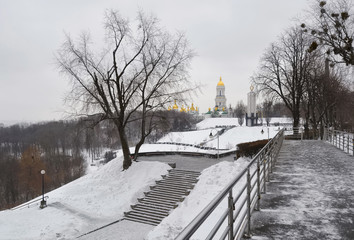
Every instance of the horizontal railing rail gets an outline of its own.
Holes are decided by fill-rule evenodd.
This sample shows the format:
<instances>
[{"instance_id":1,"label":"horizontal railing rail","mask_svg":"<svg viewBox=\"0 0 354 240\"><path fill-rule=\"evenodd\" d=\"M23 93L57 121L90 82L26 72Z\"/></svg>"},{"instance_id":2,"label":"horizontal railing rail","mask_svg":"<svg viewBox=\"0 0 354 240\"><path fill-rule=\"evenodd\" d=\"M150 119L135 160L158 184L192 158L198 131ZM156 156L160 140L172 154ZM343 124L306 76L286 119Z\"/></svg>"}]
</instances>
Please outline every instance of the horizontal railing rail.
<instances>
[{"instance_id":1,"label":"horizontal railing rail","mask_svg":"<svg viewBox=\"0 0 354 240\"><path fill-rule=\"evenodd\" d=\"M176 238L178 240L182 240L189 239L197 234L199 239L212 239L216 237L219 239L240 239L245 231L245 236L250 236L251 218L251 214L253 210L259 210L261 193L266 193L266 182L269 181L269 174L271 173L284 138L284 131L282 128L279 133L264 146L251 161L246 168L239 172L231 182L208 204Z\"/></svg>"},{"instance_id":2,"label":"horizontal railing rail","mask_svg":"<svg viewBox=\"0 0 354 240\"><path fill-rule=\"evenodd\" d=\"M338 148L351 155L354 156L354 134L349 132L341 131L336 130L328 128L325 128L324 133L324 140L331 143L332 144Z\"/></svg>"}]
</instances>

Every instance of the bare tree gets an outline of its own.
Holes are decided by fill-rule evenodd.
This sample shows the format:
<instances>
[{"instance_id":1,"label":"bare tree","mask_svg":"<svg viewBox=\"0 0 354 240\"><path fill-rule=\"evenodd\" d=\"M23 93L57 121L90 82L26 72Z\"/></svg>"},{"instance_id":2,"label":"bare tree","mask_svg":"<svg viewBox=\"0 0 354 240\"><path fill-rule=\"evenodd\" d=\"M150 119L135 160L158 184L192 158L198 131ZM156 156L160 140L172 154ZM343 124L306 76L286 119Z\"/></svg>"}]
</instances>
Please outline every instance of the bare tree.
<instances>
[{"instance_id":1,"label":"bare tree","mask_svg":"<svg viewBox=\"0 0 354 240\"><path fill-rule=\"evenodd\" d=\"M336 0L329 4L325 1L321 1L317 0L317 4L313 6L311 13L312 18L308 24L302 23L301 26L305 32L312 35L315 39L309 46L309 52L316 50L320 46L326 47L325 51L334 58L331 59L338 62L343 62L349 65L354 65L354 51L353 47L354 27L354 21L352 17L352 11L350 3L348 0Z\"/></svg>"},{"instance_id":2,"label":"bare tree","mask_svg":"<svg viewBox=\"0 0 354 240\"><path fill-rule=\"evenodd\" d=\"M156 18L139 12L136 23L137 29L134 31L130 22L120 16L118 12L111 10L105 13L105 25L107 41L103 54L94 54L89 34L83 34L76 44L70 36L66 36L66 41L58 52L57 59L60 69L72 79L73 85L70 97L71 102L80 106L82 114L99 113L100 120L111 119L117 127L124 157L123 168L127 169L131 164L130 150L126 133L127 124L133 121L139 121L140 131L139 141L136 143L134 157L136 159L140 147L148 135L152 132L154 125L155 111L163 108L174 99L182 98L183 94L190 93L195 87L188 77L189 64L194 54L188 46L185 36L179 33L171 35L160 27Z\"/></svg>"},{"instance_id":3,"label":"bare tree","mask_svg":"<svg viewBox=\"0 0 354 240\"><path fill-rule=\"evenodd\" d=\"M312 65L311 55L307 50L309 41L300 28L291 28L281 37L279 43L273 43L263 56L260 63L260 68L257 74L253 77L253 81L259 86L259 90L270 97L274 97L276 100L280 98L291 112L294 121L293 126L298 128L300 120L300 105L305 89L305 84L308 77L308 72Z\"/></svg>"},{"instance_id":4,"label":"bare tree","mask_svg":"<svg viewBox=\"0 0 354 240\"><path fill-rule=\"evenodd\" d=\"M238 119L238 122L241 127L243 125L246 111L246 107L242 100L238 102L237 103L235 109L235 114Z\"/></svg>"}]
</instances>

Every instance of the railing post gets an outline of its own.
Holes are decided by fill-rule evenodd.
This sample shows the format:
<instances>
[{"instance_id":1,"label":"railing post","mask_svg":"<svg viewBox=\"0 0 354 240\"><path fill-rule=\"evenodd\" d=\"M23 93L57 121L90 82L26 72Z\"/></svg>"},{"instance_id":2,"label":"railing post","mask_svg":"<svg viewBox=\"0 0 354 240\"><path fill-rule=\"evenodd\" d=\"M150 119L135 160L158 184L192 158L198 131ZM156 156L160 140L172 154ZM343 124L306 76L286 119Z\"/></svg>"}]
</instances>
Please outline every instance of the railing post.
<instances>
[{"instance_id":1,"label":"railing post","mask_svg":"<svg viewBox=\"0 0 354 240\"><path fill-rule=\"evenodd\" d=\"M262 159L263 163L263 183L264 181L263 186L263 193L266 193L266 158L267 160L266 156L267 152L263 155L263 161Z\"/></svg>"},{"instance_id":2,"label":"railing post","mask_svg":"<svg viewBox=\"0 0 354 240\"><path fill-rule=\"evenodd\" d=\"M334 130L335 143L336 148L337 146L337 136L335 131Z\"/></svg>"},{"instance_id":3,"label":"railing post","mask_svg":"<svg viewBox=\"0 0 354 240\"><path fill-rule=\"evenodd\" d=\"M347 134L347 152L349 155L349 140L350 142L349 134Z\"/></svg>"},{"instance_id":4,"label":"railing post","mask_svg":"<svg viewBox=\"0 0 354 240\"><path fill-rule=\"evenodd\" d=\"M255 210L259 211L260 209L260 202L261 196L260 177L260 161L258 156L257 163L257 200Z\"/></svg>"},{"instance_id":5,"label":"railing post","mask_svg":"<svg viewBox=\"0 0 354 240\"><path fill-rule=\"evenodd\" d=\"M229 240L233 240L233 234L234 236L233 229L233 222L234 224L233 216L233 212L235 208L234 206L232 193L232 189L231 188L229 192L228 203L229 212L228 217L229 231L228 238Z\"/></svg>"},{"instance_id":6,"label":"railing post","mask_svg":"<svg viewBox=\"0 0 354 240\"><path fill-rule=\"evenodd\" d=\"M272 167L272 152L273 148L271 148L269 154L268 169L268 178L267 178L269 182L269 174L272 170L271 171Z\"/></svg>"},{"instance_id":7,"label":"railing post","mask_svg":"<svg viewBox=\"0 0 354 240\"><path fill-rule=\"evenodd\" d=\"M247 228L246 232L244 236L247 238L250 238L251 236L251 184L250 173L250 169L248 166L247 173Z\"/></svg>"},{"instance_id":8,"label":"railing post","mask_svg":"<svg viewBox=\"0 0 354 240\"><path fill-rule=\"evenodd\" d=\"M266 177L268 183L269 181L270 169L270 165L272 158L271 153L271 149L270 152L268 154L268 164L267 169L268 173L267 174L267 179Z\"/></svg>"}]
</instances>

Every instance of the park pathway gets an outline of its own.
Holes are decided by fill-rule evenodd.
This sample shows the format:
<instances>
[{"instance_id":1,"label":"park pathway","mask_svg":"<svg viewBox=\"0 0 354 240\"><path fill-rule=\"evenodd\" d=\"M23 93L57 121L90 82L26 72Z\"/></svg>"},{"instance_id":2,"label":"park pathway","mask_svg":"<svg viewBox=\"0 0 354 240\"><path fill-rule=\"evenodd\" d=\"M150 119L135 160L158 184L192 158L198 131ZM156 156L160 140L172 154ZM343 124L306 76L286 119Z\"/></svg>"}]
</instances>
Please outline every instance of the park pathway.
<instances>
[{"instance_id":1,"label":"park pathway","mask_svg":"<svg viewBox=\"0 0 354 240\"><path fill-rule=\"evenodd\" d=\"M276 164L267 187L267 193L261 196L261 211L255 211L252 216L252 239L354 239L354 158L323 141L284 141Z\"/></svg>"}]
</instances>

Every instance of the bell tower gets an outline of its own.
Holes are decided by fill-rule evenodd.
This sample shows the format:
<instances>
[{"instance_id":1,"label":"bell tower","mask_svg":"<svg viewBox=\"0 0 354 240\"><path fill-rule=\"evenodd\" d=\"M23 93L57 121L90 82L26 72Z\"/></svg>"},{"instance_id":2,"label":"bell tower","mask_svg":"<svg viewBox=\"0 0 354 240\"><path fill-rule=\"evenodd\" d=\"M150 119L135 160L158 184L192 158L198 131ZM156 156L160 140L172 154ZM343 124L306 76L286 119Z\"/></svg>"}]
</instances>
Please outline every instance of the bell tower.
<instances>
[{"instance_id":1,"label":"bell tower","mask_svg":"<svg viewBox=\"0 0 354 240\"><path fill-rule=\"evenodd\" d=\"M216 87L216 94L215 103L215 107L218 107L219 110L226 109L226 103L225 90L225 86L223 82L221 76L220 79Z\"/></svg>"}]
</instances>

